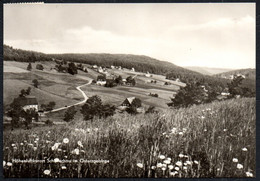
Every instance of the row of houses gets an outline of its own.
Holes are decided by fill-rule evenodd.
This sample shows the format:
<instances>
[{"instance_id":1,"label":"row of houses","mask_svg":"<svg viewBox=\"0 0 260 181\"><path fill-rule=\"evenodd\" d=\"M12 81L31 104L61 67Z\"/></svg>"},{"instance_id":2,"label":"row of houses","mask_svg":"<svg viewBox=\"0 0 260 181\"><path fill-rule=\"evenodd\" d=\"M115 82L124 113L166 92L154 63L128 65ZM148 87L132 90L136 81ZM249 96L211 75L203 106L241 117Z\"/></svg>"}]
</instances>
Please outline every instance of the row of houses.
<instances>
[{"instance_id":1,"label":"row of houses","mask_svg":"<svg viewBox=\"0 0 260 181\"><path fill-rule=\"evenodd\" d=\"M230 76L221 75L221 78L230 79L232 80L236 77L240 76L245 79L247 77L245 75L238 73L240 74L228 75Z\"/></svg>"}]
</instances>

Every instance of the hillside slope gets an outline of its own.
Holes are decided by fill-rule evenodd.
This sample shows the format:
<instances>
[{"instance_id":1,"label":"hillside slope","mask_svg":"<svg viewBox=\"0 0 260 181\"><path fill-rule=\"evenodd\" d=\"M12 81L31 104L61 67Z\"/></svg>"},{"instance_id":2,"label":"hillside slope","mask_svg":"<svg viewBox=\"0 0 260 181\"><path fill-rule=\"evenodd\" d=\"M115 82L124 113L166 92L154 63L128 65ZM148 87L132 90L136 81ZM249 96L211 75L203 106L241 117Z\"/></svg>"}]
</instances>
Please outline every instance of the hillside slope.
<instances>
[{"instance_id":1,"label":"hillside slope","mask_svg":"<svg viewBox=\"0 0 260 181\"><path fill-rule=\"evenodd\" d=\"M174 79L179 78L181 82L188 83L188 82L197 81L213 85L219 85L224 88L229 81L230 80L222 79L217 77L207 76L200 73L189 70L175 65L169 62L163 61L158 60L147 56L141 55L119 54L108 54L104 53L96 54L91 53L87 54L45 54L37 52L15 49L9 46L4 45L4 60L11 60L27 62L44 61L51 61L56 59L63 60L68 62L83 63L92 65L96 65L104 67L110 67L111 65L118 66L129 69L134 68L139 72L147 72L160 75L165 75L167 79L176 80Z\"/></svg>"}]
</instances>

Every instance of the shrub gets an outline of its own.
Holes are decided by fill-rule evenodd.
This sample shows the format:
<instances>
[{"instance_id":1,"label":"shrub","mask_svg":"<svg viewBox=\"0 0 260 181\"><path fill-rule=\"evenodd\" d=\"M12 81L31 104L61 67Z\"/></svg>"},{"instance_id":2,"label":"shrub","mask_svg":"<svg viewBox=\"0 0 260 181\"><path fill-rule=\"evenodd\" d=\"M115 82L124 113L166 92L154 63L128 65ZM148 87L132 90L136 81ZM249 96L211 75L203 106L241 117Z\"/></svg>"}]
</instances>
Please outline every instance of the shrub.
<instances>
[{"instance_id":1,"label":"shrub","mask_svg":"<svg viewBox=\"0 0 260 181\"><path fill-rule=\"evenodd\" d=\"M76 115L77 109L76 111L74 106L71 107L69 107L65 113L64 115L64 119L63 120L67 122L68 122L74 119L75 113Z\"/></svg>"},{"instance_id":2,"label":"shrub","mask_svg":"<svg viewBox=\"0 0 260 181\"><path fill-rule=\"evenodd\" d=\"M53 121L48 119L48 120L45 121L45 124L48 125L54 125Z\"/></svg>"},{"instance_id":3,"label":"shrub","mask_svg":"<svg viewBox=\"0 0 260 181\"><path fill-rule=\"evenodd\" d=\"M41 70L45 69L44 68L42 64L37 64L36 67L36 69Z\"/></svg>"},{"instance_id":4,"label":"shrub","mask_svg":"<svg viewBox=\"0 0 260 181\"><path fill-rule=\"evenodd\" d=\"M30 62L27 67L27 71L28 69L30 71L32 68L32 66Z\"/></svg>"}]
</instances>

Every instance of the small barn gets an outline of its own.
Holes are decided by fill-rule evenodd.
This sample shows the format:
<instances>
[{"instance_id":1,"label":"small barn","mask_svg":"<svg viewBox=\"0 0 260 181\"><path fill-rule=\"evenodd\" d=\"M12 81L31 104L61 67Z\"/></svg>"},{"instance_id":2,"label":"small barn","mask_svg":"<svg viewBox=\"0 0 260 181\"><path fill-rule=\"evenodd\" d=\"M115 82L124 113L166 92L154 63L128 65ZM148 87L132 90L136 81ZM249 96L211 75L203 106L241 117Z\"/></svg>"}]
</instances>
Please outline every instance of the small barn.
<instances>
[{"instance_id":1,"label":"small barn","mask_svg":"<svg viewBox=\"0 0 260 181\"><path fill-rule=\"evenodd\" d=\"M137 98L134 97L128 97L130 98L126 98L121 105L124 106L131 106L132 102Z\"/></svg>"}]
</instances>

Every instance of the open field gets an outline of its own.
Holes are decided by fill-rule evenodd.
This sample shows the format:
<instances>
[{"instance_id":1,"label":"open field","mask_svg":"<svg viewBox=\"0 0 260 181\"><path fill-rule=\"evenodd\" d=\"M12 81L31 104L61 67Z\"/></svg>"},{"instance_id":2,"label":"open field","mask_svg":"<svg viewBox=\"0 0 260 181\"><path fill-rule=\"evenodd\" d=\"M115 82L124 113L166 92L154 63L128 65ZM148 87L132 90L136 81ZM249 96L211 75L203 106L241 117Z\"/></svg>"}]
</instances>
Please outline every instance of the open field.
<instances>
[{"instance_id":1,"label":"open field","mask_svg":"<svg viewBox=\"0 0 260 181\"><path fill-rule=\"evenodd\" d=\"M127 114L118 114L106 119L96 119L87 122L77 119L67 125L43 126L29 130L18 129L13 131L5 130L3 146L4 177L53 177L85 178L102 177L149 177L162 178L179 177L183 178L242 177L255 177L255 154L256 150L255 143L255 135L256 107L255 99L243 98L218 102L181 109L168 110L157 114L141 114L134 116ZM30 160L28 159L43 161L36 164L17 162L11 159Z\"/></svg>"},{"instance_id":2,"label":"open field","mask_svg":"<svg viewBox=\"0 0 260 181\"><path fill-rule=\"evenodd\" d=\"M146 107L150 105L159 108L163 109L168 108L167 103L171 101L169 97L173 95L173 92L160 90L159 89L155 91L152 88L153 92L149 89L142 89L137 87L119 86L112 88L108 88L100 86L95 85L91 85L89 86L83 87L82 90L90 97L94 95L98 95L103 101L105 103L113 104L117 106L118 106L128 97L134 97L138 98L142 100L142 102ZM156 91L160 93L158 98L149 96L148 95L150 92L155 93Z\"/></svg>"},{"instance_id":3,"label":"open field","mask_svg":"<svg viewBox=\"0 0 260 181\"><path fill-rule=\"evenodd\" d=\"M28 72L26 69L28 63L14 62L4 62L4 66L8 67L12 67L13 72L4 72L4 105L7 105L11 103L15 97L17 97L22 89L26 89L30 86L32 88L31 95L36 96L37 99L40 105L45 104L51 101L56 101L56 107L61 107L67 105L73 104L83 99L82 95L77 89L76 91L76 86L87 83L90 78L84 79L84 76L78 77L67 74L60 73L50 70L50 68L56 65L52 62L41 62L45 68L44 71L36 70L34 68L37 63L32 63L33 70ZM32 82L33 79L38 79L39 84L38 88L34 88ZM25 72L15 72L16 68L25 70Z\"/></svg>"},{"instance_id":4,"label":"open field","mask_svg":"<svg viewBox=\"0 0 260 181\"><path fill-rule=\"evenodd\" d=\"M55 64L54 62L39 62L44 66L44 70L42 71L35 69L37 62L32 64L33 69L30 71L26 70L28 63L24 63L11 61L5 62L3 66L8 67L9 71L4 73L4 105L7 105L11 103L15 97L17 97L22 89L27 89L27 87L33 88L31 95L36 96L39 104L45 104L51 101L55 101L56 103L55 109L66 105L70 105L82 100L82 95L76 88L77 86L85 84L93 79L96 79L101 74L89 68L87 73L79 70L77 75L72 75L64 73L59 73L54 70ZM151 78L145 77L143 73L137 72L133 72L126 70L108 69L109 72L115 75L120 75L125 78L131 75L138 75L136 78L136 87L120 86L112 88L107 88L94 85L83 87L87 96L99 95L105 103L110 103L115 105L119 105L128 97L135 97L140 98L145 106L154 106L160 109L168 108L167 104L179 88L176 84L165 86L163 81L167 81L164 76L157 75L153 75L153 80L158 80L157 84L150 84ZM38 89L34 88L32 82L33 78L39 80L39 85ZM149 93L158 94L159 98L148 96ZM83 64L84 66L89 67L89 65ZM172 83L176 83L176 81L172 81Z\"/></svg>"}]
</instances>

